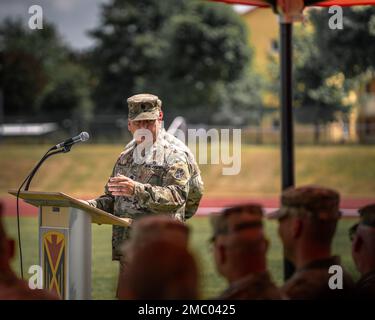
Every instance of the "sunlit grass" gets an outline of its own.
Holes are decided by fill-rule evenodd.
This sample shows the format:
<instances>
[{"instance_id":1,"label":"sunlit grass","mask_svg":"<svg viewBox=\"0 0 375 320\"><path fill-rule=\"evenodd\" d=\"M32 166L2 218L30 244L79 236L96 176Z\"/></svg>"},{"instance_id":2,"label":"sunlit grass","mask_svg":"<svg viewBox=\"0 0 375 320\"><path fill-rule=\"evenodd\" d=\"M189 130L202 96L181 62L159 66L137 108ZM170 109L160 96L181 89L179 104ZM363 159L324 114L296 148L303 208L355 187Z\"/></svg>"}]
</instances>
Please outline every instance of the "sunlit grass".
<instances>
[{"instance_id":1,"label":"sunlit grass","mask_svg":"<svg viewBox=\"0 0 375 320\"><path fill-rule=\"evenodd\" d=\"M297 146L295 158L296 168L296 181L298 185L309 183L325 185L336 189L344 195L354 197L370 197L375 195L375 148L371 146L354 146ZM32 188L37 190L52 191L62 191L76 196L83 195L97 195L101 193L116 160L123 147L122 145L82 145L74 147L70 153L56 156L47 160L33 180ZM223 175L223 164L204 164L200 165L205 186L205 196L245 197L252 196L277 196L280 191L280 149L275 146L253 146L243 145L241 152L241 170L237 176ZM46 150L48 146L34 145L1 145L0 150L0 196L5 195L8 189L16 188Z\"/></svg>"}]
</instances>

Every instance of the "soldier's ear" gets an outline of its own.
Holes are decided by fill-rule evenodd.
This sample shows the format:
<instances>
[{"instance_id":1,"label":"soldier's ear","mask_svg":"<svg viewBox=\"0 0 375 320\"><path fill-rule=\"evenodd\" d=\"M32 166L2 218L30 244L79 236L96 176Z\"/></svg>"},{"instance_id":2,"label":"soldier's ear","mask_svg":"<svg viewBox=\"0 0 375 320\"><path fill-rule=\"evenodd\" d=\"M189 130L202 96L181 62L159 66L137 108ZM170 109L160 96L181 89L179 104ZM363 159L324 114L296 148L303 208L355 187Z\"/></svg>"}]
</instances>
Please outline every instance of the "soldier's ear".
<instances>
[{"instance_id":1,"label":"soldier's ear","mask_svg":"<svg viewBox=\"0 0 375 320\"><path fill-rule=\"evenodd\" d=\"M268 238L265 238L264 240L265 248L265 252L267 252L270 244L270 242Z\"/></svg>"},{"instance_id":2,"label":"soldier's ear","mask_svg":"<svg viewBox=\"0 0 375 320\"><path fill-rule=\"evenodd\" d=\"M161 121L163 118L163 111L161 110L160 109L159 116L158 120Z\"/></svg>"},{"instance_id":3,"label":"soldier's ear","mask_svg":"<svg viewBox=\"0 0 375 320\"><path fill-rule=\"evenodd\" d=\"M12 239L7 239L6 244L6 249L7 259L8 257L10 261L11 260L14 258L15 254L15 241Z\"/></svg>"},{"instance_id":4,"label":"soldier's ear","mask_svg":"<svg viewBox=\"0 0 375 320\"><path fill-rule=\"evenodd\" d=\"M295 239L300 237L302 233L304 227L304 223L302 219L298 218L296 218L293 223L292 230L292 235Z\"/></svg>"},{"instance_id":5,"label":"soldier's ear","mask_svg":"<svg viewBox=\"0 0 375 320\"><path fill-rule=\"evenodd\" d=\"M217 249L219 262L221 265L226 263L227 259L226 249L223 243L218 243L217 245Z\"/></svg>"},{"instance_id":6,"label":"soldier's ear","mask_svg":"<svg viewBox=\"0 0 375 320\"><path fill-rule=\"evenodd\" d=\"M361 235L356 235L354 239L353 240L352 248L353 252L358 253L361 249L363 245L363 239Z\"/></svg>"}]
</instances>

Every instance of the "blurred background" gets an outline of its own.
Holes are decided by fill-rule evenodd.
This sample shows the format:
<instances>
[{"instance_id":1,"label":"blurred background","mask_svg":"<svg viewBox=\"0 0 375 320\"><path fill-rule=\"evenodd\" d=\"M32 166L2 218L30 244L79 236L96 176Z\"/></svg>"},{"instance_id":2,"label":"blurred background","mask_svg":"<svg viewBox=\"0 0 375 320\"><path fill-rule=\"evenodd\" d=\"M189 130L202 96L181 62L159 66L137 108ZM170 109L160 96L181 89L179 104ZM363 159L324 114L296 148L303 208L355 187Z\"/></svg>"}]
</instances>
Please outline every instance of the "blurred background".
<instances>
[{"instance_id":1,"label":"blurred background","mask_svg":"<svg viewBox=\"0 0 375 320\"><path fill-rule=\"evenodd\" d=\"M1 0L0 9L0 197L5 203L10 234L15 235L15 200L7 196L7 189L17 188L48 147L82 131L88 131L91 137L89 143L75 146L69 154L56 156L45 163L33 181L31 189L50 191L62 191L77 197L90 198L101 194L115 160L130 138L127 128L127 97L140 92L150 92L162 98L167 129L177 116L185 118L187 128L242 128L241 172L236 176L222 176L222 163L200 165L206 188L199 215L204 215L188 223L194 228L193 245L201 257L203 266L202 296L209 297L220 291L224 283L213 270L213 266L204 246L210 232L206 214L223 206L240 201L257 201L269 208L277 207L280 190L279 49L279 29L277 17L270 9L228 5L195 0ZM343 8L343 30L331 30L327 24L331 16L326 9L308 8L305 12L304 22L295 24L293 37L295 141L296 145L296 184L316 183L337 189L342 194L346 209L352 209L375 200L375 7ZM110 261L110 227L94 227L94 298L112 298L114 293L116 265ZM24 229L23 238L27 239L26 262L37 265L37 225L35 209L24 206L22 222ZM282 253L274 225L269 223L270 237L274 239L270 254L271 268L277 281L282 281ZM354 270L348 251L349 245L346 235L347 221L343 221L336 242L337 253L342 253L348 269ZM40 5L43 10L43 29L29 29L30 5Z\"/></svg>"}]
</instances>

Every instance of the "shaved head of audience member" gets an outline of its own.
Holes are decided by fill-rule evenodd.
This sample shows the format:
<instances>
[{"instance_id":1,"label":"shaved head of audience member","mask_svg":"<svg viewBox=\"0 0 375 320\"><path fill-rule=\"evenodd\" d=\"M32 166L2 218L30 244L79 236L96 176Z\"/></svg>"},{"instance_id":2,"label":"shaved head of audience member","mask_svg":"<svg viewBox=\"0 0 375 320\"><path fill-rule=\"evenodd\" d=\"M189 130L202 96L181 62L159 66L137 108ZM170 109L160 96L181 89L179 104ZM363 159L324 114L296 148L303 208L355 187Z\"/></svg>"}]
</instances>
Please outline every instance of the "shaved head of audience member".
<instances>
[{"instance_id":1,"label":"shaved head of audience member","mask_svg":"<svg viewBox=\"0 0 375 320\"><path fill-rule=\"evenodd\" d=\"M135 254L140 250L156 241L159 242L166 242L187 251L190 231L185 224L166 215L155 215L153 216L147 216L139 219L134 222L131 229L130 238L122 248L123 252L122 258L120 262L121 267L120 271L117 296L121 299L123 299L128 296L128 283L133 276L129 269ZM155 262L158 258L159 250L153 255Z\"/></svg>"},{"instance_id":2,"label":"shaved head of audience member","mask_svg":"<svg viewBox=\"0 0 375 320\"><path fill-rule=\"evenodd\" d=\"M193 257L186 247L174 244L172 242L163 240L155 240L147 243L133 252L132 258L129 264L126 288L123 292L124 296L120 295L119 299L139 299L143 300L148 299L198 299L198 271L196 263Z\"/></svg>"}]
</instances>

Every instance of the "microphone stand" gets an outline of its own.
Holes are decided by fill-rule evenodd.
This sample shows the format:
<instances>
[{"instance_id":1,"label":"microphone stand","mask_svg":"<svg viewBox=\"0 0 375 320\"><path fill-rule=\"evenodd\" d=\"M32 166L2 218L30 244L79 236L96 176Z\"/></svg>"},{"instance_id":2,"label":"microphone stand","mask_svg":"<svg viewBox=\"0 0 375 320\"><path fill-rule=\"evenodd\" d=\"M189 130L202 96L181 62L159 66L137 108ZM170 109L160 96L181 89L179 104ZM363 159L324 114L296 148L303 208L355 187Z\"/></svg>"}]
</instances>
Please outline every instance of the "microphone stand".
<instances>
[{"instance_id":1,"label":"microphone stand","mask_svg":"<svg viewBox=\"0 0 375 320\"><path fill-rule=\"evenodd\" d=\"M31 181L36 173L37 171L46 159L53 155L61 153L65 153L69 152L72 146L73 145L67 145L63 147L63 149L51 152L54 148L55 147L50 148L41 159L26 178L25 179L19 188L17 194L17 199L16 203L17 211L17 224L18 236L18 240L20 259L20 264L21 278L24 279L23 268L23 260L22 251L21 238L20 225L19 202L19 195L22 188L25 183L26 183L26 185L24 189L24 191L28 191Z\"/></svg>"},{"instance_id":2,"label":"microphone stand","mask_svg":"<svg viewBox=\"0 0 375 320\"><path fill-rule=\"evenodd\" d=\"M61 153L65 153L69 152L72 146L73 145L66 145L68 146L64 146L63 149L59 150L49 153L52 149L52 148L49 150L48 151L37 164L31 172L28 177L28 178L24 191L28 191L31 181L36 173L37 171L46 159L48 159L50 156Z\"/></svg>"}]
</instances>

